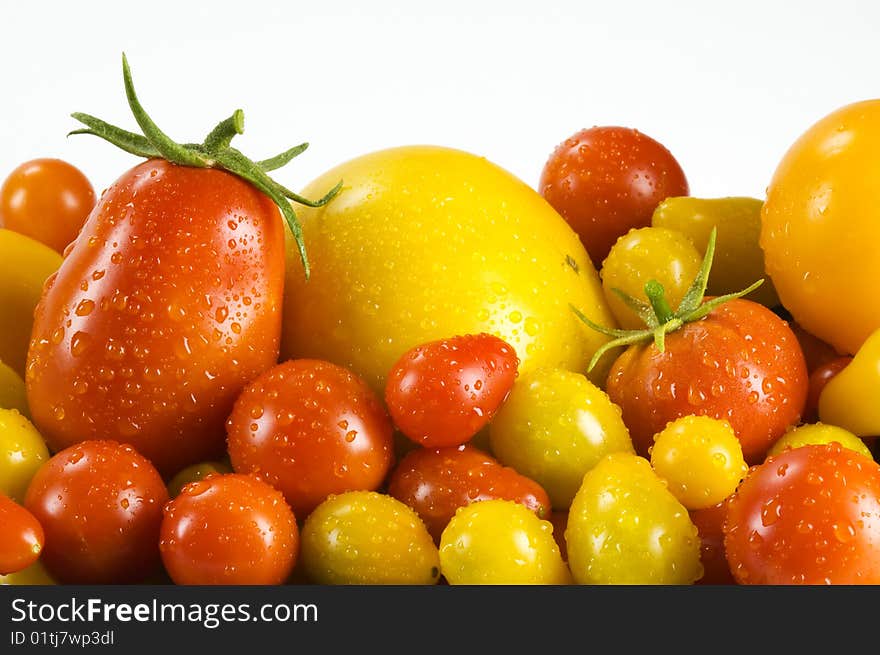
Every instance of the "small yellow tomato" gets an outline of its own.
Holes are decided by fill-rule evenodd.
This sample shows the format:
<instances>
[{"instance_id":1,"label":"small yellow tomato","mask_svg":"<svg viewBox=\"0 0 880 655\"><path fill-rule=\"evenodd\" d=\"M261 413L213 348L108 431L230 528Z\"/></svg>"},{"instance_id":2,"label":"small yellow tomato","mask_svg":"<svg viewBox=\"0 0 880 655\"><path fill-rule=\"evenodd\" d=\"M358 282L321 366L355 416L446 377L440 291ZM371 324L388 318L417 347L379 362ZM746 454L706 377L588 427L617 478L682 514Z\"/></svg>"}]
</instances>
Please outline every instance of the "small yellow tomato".
<instances>
[{"instance_id":1,"label":"small yellow tomato","mask_svg":"<svg viewBox=\"0 0 880 655\"><path fill-rule=\"evenodd\" d=\"M645 458L626 453L609 454L586 474L570 508L565 535L569 565L575 582L582 584L691 584L702 576L703 570L700 561L700 538L687 510L670 492Z\"/></svg>"},{"instance_id":2,"label":"small yellow tomato","mask_svg":"<svg viewBox=\"0 0 880 655\"><path fill-rule=\"evenodd\" d=\"M818 405L818 415L821 422L843 428L860 437L867 437L880 435L880 352L880 328L877 328L861 345L851 362L830 379L820 393Z\"/></svg>"},{"instance_id":3,"label":"small yellow tomato","mask_svg":"<svg viewBox=\"0 0 880 655\"><path fill-rule=\"evenodd\" d=\"M5 575L0 575L0 586L7 585L56 585L57 583L48 573L40 560L38 560L28 567L20 571Z\"/></svg>"},{"instance_id":4,"label":"small yellow tomato","mask_svg":"<svg viewBox=\"0 0 880 655\"><path fill-rule=\"evenodd\" d=\"M745 297L772 308L780 303L772 282L765 272L764 254L759 246L762 200L748 197L699 198L689 197L673 197L661 202L655 210L651 225L675 229L686 235L701 253L705 251L712 229L717 229L717 237L715 255L707 289L708 294L717 296L740 291L763 277L765 283Z\"/></svg>"},{"instance_id":5,"label":"small yellow tomato","mask_svg":"<svg viewBox=\"0 0 880 655\"><path fill-rule=\"evenodd\" d=\"M62 259L59 254L44 244L11 230L0 229L0 259L3 263L3 274L0 280L0 359L15 370L19 376L24 377L26 357L29 345L35 308L41 296L44 283L60 266Z\"/></svg>"},{"instance_id":6,"label":"small yellow tomato","mask_svg":"<svg viewBox=\"0 0 880 655\"><path fill-rule=\"evenodd\" d=\"M621 327L625 329L641 329L645 327L644 321L614 292L615 288L643 302L649 302L643 290L646 283L654 279L662 285L671 308L676 309L699 271L703 257L686 236L677 231L660 227L647 227L631 230L617 240L604 261L600 274L604 294L611 310Z\"/></svg>"},{"instance_id":7,"label":"small yellow tomato","mask_svg":"<svg viewBox=\"0 0 880 655\"><path fill-rule=\"evenodd\" d=\"M505 500L487 500L460 507L441 535L440 546L441 569L446 580L452 585L543 584L557 585L570 583L570 575L553 535L553 525L548 521L538 518L532 511L517 503Z\"/></svg>"},{"instance_id":8,"label":"small yellow tomato","mask_svg":"<svg viewBox=\"0 0 880 655\"><path fill-rule=\"evenodd\" d=\"M16 409L0 409L0 492L21 503L31 479L43 463L49 459L49 452L43 439L31 422Z\"/></svg>"},{"instance_id":9,"label":"small yellow tomato","mask_svg":"<svg viewBox=\"0 0 880 655\"><path fill-rule=\"evenodd\" d=\"M435 584L439 581L440 562L436 545L418 515L410 507L390 496L370 491L351 491L330 497L319 505L306 519L301 534L301 562L307 577L317 584L377 585L382 584Z\"/></svg>"},{"instance_id":10,"label":"small yellow tomato","mask_svg":"<svg viewBox=\"0 0 880 655\"><path fill-rule=\"evenodd\" d=\"M24 415L29 416L25 384L21 376L10 367L0 361L0 408L7 409L16 409Z\"/></svg>"},{"instance_id":11,"label":"small yellow tomato","mask_svg":"<svg viewBox=\"0 0 880 655\"><path fill-rule=\"evenodd\" d=\"M611 452L635 452L619 407L612 403L607 394L582 375L560 369L546 368L524 374L516 382L507 399L491 423L489 429L491 452L503 463L539 483L547 492L555 509L567 509L579 487L584 475L605 455Z\"/></svg>"},{"instance_id":12,"label":"small yellow tomato","mask_svg":"<svg viewBox=\"0 0 880 655\"><path fill-rule=\"evenodd\" d=\"M761 245L765 253L767 270L779 293L782 303L805 330L833 346L841 354L854 354L871 333L880 327L880 303L874 301L880 291L880 258L877 247L880 212L880 99L873 99L845 106L829 114L807 129L788 150L778 165L767 190L767 198L762 211Z\"/></svg>"},{"instance_id":13,"label":"small yellow tomato","mask_svg":"<svg viewBox=\"0 0 880 655\"><path fill-rule=\"evenodd\" d=\"M167 486L170 498L175 498L186 484L200 480L212 474L224 474L233 472L231 466L225 462L213 461L209 461L195 464L185 468L176 474L169 482Z\"/></svg>"},{"instance_id":14,"label":"small yellow tomato","mask_svg":"<svg viewBox=\"0 0 880 655\"><path fill-rule=\"evenodd\" d=\"M786 432L771 448L768 452L768 457L779 454L785 450L815 444L826 444L835 442L846 448L853 450L869 458L874 459L871 451L861 439L846 429L833 425L819 423L802 425Z\"/></svg>"},{"instance_id":15,"label":"small yellow tomato","mask_svg":"<svg viewBox=\"0 0 880 655\"><path fill-rule=\"evenodd\" d=\"M651 451L651 464L658 475L667 481L669 491L689 510L703 509L716 505L732 494L747 472L748 467L744 459L741 445L733 429L728 422L705 416L688 415L672 421L655 438Z\"/></svg>"}]
</instances>

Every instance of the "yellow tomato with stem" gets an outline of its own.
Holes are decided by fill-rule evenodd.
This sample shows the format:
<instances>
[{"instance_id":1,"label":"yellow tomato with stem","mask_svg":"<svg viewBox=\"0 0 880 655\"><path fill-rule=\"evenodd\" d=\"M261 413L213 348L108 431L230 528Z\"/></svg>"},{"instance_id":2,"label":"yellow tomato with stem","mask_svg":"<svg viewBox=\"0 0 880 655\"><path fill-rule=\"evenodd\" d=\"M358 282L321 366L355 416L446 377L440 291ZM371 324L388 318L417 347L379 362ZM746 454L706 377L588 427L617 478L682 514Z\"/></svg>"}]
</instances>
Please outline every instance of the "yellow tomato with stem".
<instances>
[{"instance_id":1,"label":"yellow tomato with stem","mask_svg":"<svg viewBox=\"0 0 880 655\"><path fill-rule=\"evenodd\" d=\"M847 105L829 114L810 127L789 149L779 164L770 183L762 213L760 244L765 254L766 269L773 281L782 303L805 330L835 347L841 353L854 354L868 336L880 326L880 303L872 301L880 291L880 144L880 98Z\"/></svg>"},{"instance_id":2,"label":"yellow tomato with stem","mask_svg":"<svg viewBox=\"0 0 880 655\"><path fill-rule=\"evenodd\" d=\"M608 339L581 323L572 310L573 306L601 325L614 326L596 272L581 242L565 221L533 188L484 158L458 150L428 146L407 146L371 153L338 166L308 185L304 194L344 181L340 193L326 207L298 209L312 274L307 281L291 239L285 288L282 356L325 359L350 368L381 392L387 372L404 352L417 345L457 335L488 332L505 340L517 350L523 373L542 365L584 371L593 352ZM594 368L593 379L602 382L610 364L610 356L605 367Z\"/></svg>"}]
</instances>

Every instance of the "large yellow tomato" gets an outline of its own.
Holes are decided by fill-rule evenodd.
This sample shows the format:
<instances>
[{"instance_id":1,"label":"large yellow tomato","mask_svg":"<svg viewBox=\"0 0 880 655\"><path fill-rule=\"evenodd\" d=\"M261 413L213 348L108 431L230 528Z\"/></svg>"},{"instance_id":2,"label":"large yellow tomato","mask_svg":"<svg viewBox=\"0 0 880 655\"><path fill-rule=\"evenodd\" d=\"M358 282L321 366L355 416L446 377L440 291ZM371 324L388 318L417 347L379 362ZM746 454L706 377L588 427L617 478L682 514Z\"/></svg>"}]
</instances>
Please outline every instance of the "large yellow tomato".
<instances>
[{"instance_id":1,"label":"large yellow tomato","mask_svg":"<svg viewBox=\"0 0 880 655\"><path fill-rule=\"evenodd\" d=\"M880 289L880 99L848 105L830 114L808 129L786 153L773 176L762 212L761 246L764 250L766 269L773 281L783 304L806 330L831 344L840 352L855 353L867 337L880 326L880 304L875 301Z\"/></svg>"},{"instance_id":2,"label":"large yellow tomato","mask_svg":"<svg viewBox=\"0 0 880 655\"><path fill-rule=\"evenodd\" d=\"M289 248L282 347L283 356L323 358L349 367L380 390L392 365L406 350L425 342L464 333L490 332L506 340L517 350L523 372L543 365L583 371L593 353L606 339L580 322L571 309L573 305L597 323L614 326L596 272L575 233L537 192L503 169L478 156L442 147L412 146L374 152L338 166L311 183L302 193L320 195L342 178L344 185L339 195L323 208L299 210L312 272L307 282L294 247Z\"/></svg>"},{"instance_id":3,"label":"large yellow tomato","mask_svg":"<svg viewBox=\"0 0 880 655\"><path fill-rule=\"evenodd\" d=\"M19 376L24 377L26 357L31 334L34 310L40 298L45 280L59 268L62 259L59 254L47 246L31 238L7 229L0 229L0 258L4 272L0 282L0 359L12 368Z\"/></svg>"}]
</instances>

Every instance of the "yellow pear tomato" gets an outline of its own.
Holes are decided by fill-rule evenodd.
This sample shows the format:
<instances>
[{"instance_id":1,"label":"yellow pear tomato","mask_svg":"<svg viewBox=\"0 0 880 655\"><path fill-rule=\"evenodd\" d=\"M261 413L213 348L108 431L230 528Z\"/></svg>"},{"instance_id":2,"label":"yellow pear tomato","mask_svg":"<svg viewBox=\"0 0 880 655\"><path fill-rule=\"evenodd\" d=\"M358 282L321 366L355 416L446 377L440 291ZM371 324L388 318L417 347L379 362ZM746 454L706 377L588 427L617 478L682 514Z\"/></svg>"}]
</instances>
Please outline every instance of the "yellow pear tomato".
<instances>
[{"instance_id":1,"label":"yellow pear tomato","mask_svg":"<svg viewBox=\"0 0 880 655\"><path fill-rule=\"evenodd\" d=\"M298 210L311 267L311 279L306 279L291 240L285 291L282 356L326 359L350 368L380 391L389 370L403 353L416 345L456 335L488 331L515 347L524 372L543 365L583 371L594 351L608 339L582 324L571 309L572 305L599 324L614 326L595 270L575 232L534 189L486 159L454 149L426 146L407 146L367 154L332 169L307 186L303 193L319 195L342 179L342 191L325 207ZM608 369L597 368L594 379L601 380Z\"/></svg>"},{"instance_id":2,"label":"yellow pear tomato","mask_svg":"<svg viewBox=\"0 0 880 655\"><path fill-rule=\"evenodd\" d=\"M865 442L848 430L834 425L819 423L805 424L792 429L787 432L775 443L767 453L768 457L776 455L790 448L797 448L808 445L837 443L844 447L855 451L873 460L873 455Z\"/></svg>"},{"instance_id":3,"label":"yellow pear tomato","mask_svg":"<svg viewBox=\"0 0 880 655\"><path fill-rule=\"evenodd\" d=\"M811 127L792 145L779 164L771 181L762 213L761 245L765 254L766 268L775 285L782 303L805 330L832 345L841 353L855 353L868 336L880 326L880 304L874 301L880 289L880 172L880 98L848 105L827 115Z\"/></svg>"}]
</instances>

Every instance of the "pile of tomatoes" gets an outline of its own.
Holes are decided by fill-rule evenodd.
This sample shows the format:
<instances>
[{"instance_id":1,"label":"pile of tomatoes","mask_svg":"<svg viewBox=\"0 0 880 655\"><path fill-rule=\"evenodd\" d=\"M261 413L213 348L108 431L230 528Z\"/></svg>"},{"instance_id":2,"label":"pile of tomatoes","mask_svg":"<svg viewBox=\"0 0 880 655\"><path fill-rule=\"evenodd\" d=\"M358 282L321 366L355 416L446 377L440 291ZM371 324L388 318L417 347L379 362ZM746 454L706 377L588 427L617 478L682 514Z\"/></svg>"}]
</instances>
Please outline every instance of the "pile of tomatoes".
<instances>
[{"instance_id":1,"label":"pile of tomatoes","mask_svg":"<svg viewBox=\"0 0 880 655\"><path fill-rule=\"evenodd\" d=\"M439 147L406 147L370 153L334 168L295 195L264 176L305 149L253 163L228 144L241 127L237 113L197 146L171 143L132 105L146 136L121 131L82 114L86 129L146 158L97 197L83 173L61 160L33 160L13 171L0 189L0 255L12 264L0 288L0 579L3 583L350 584L880 584L880 469L871 450L880 429L880 308L866 299L880 263L880 100L846 106L810 128L783 158L765 198L693 198L681 166L663 145L636 130L611 126L581 130L559 145L544 166L537 191L479 156Z\"/></svg>"}]
</instances>

